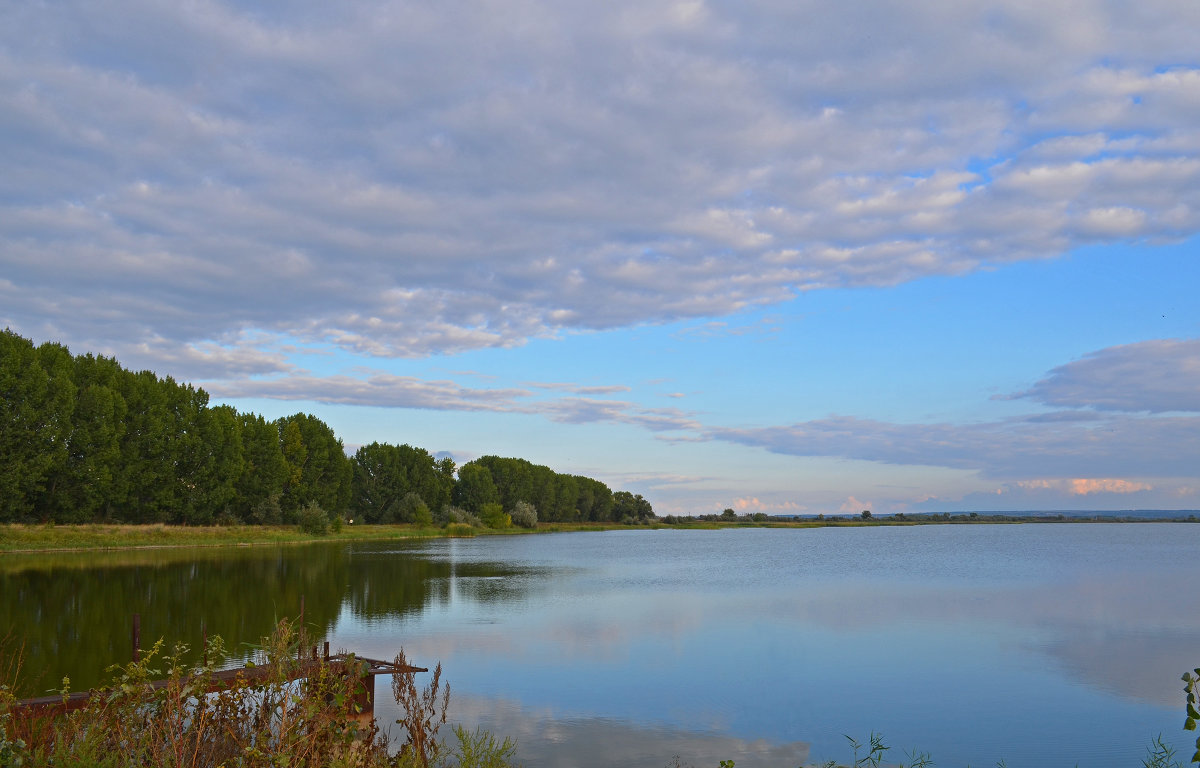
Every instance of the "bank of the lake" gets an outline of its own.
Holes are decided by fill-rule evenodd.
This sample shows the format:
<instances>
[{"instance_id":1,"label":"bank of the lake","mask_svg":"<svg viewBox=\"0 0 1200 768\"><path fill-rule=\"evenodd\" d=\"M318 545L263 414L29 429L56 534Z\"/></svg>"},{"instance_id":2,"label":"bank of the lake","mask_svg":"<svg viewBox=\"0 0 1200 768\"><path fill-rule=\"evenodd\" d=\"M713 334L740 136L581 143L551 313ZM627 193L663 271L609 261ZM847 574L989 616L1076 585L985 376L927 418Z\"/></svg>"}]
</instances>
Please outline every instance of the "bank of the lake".
<instances>
[{"instance_id":1,"label":"bank of the lake","mask_svg":"<svg viewBox=\"0 0 1200 768\"><path fill-rule=\"evenodd\" d=\"M1007 514L970 515L961 514L952 516L879 517L868 519L853 517L795 520L727 520L709 516L698 518L670 518L634 524L579 522L543 523L532 529L511 526L503 529L426 526L408 524L378 525L348 524L319 536L306 533L294 525L241 525L217 526L98 524L64 525L0 524L0 554L45 552L184 547L216 547L421 539L470 536L650 529L710 530L730 528L793 528L1019 524L1074 523L1176 523L1197 522L1195 517L1132 518L1118 515L1058 516Z\"/></svg>"},{"instance_id":2,"label":"bank of the lake","mask_svg":"<svg viewBox=\"0 0 1200 768\"><path fill-rule=\"evenodd\" d=\"M307 534L294 525L267 526L261 525L210 526L97 524L58 525L0 524L0 553L20 554L41 552L243 546L405 540L473 536L504 535L633 529L662 526L625 526L613 523L552 523L529 529L514 527L495 529L480 527L470 529L403 524L389 525L345 525L341 530L319 535ZM721 527L715 524L697 523L696 528Z\"/></svg>"}]
</instances>

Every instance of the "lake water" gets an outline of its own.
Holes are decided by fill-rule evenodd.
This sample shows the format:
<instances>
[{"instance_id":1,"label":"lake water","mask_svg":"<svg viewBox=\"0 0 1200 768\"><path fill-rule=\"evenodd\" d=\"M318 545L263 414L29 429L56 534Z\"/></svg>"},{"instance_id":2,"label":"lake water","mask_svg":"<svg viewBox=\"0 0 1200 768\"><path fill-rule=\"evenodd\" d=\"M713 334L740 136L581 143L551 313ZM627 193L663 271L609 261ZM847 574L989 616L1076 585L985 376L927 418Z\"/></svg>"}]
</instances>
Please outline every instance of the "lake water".
<instances>
[{"instance_id":1,"label":"lake water","mask_svg":"<svg viewBox=\"0 0 1200 768\"><path fill-rule=\"evenodd\" d=\"M1184 524L1036 524L802 529L652 530L341 545L0 557L0 622L25 636L29 668L45 670L40 690L56 688L65 673L75 689L96 683L97 669L128 658L130 614L141 613L144 638L184 638L199 646L201 624L236 645L264 635L277 617L295 614L304 595L306 624L338 647L389 659L401 645L416 664L441 663L452 688L451 719L515 737L525 766L665 766L677 756L683 764L787 767L852 757L844 733L866 742L872 730L882 735L896 761L915 747L943 766L1139 766L1151 739L1161 733L1186 761L1193 738L1184 733L1181 673L1200 664L1200 526ZM380 677L377 714L385 724L396 717Z\"/></svg>"}]
</instances>

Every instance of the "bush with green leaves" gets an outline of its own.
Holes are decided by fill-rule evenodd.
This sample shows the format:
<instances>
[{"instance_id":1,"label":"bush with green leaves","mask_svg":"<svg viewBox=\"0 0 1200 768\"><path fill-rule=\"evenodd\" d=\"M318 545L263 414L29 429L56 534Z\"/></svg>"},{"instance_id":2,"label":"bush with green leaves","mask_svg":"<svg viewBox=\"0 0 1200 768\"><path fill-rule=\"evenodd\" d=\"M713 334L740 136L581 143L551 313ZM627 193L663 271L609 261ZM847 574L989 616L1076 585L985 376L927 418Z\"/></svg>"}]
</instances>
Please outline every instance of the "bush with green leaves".
<instances>
[{"instance_id":1,"label":"bush with green leaves","mask_svg":"<svg viewBox=\"0 0 1200 768\"><path fill-rule=\"evenodd\" d=\"M409 523L426 526L432 524L433 517L431 512L423 499L418 493L409 491L400 501L396 514L396 522Z\"/></svg>"},{"instance_id":2,"label":"bush with green leaves","mask_svg":"<svg viewBox=\"0 0 1200 768\"><path fill-rule=\"evenodd\" d=\"M1184 729L1188 731L1195 731L1200 720L1200 667L1183 674L1182 679L1185 683L1186 705L1186 717L1184 725ZM1196 742L1196 750L1191 759L1191 763L1200 763L1200 737Z\"/></svg>"},{"instance_id":3,"label":"bush with green leaves","mask_svg":"<svg viewBox=\"0 0 1200 768\"><path fill-rule=\"evenodd\" d=\"M324 536L329 532L330 520L329 515L315 502L311 502L300 510L297 516L297 524L302 532L315 536Z\"/></svg>"},{"instance_id":4,"label":"bush with green leaves","mask_svg":"<svg viewBox=\"0 0 1200 768\"><path fill-rule=\"evenodd\" d=\"M495 529L502 529L511 527L512 523L511 517L505 513L501 504L497 503L487 503L482 506L480 516L486 526Z\"/></svg>"},{"instance_id":5,"label":"bush with green leaves","mask_svg":"<svg viewBox=\"0 0 1200 768\"><path fill-rule=\"evenodd\" d=\"M536 528L538 520L536 507L531 503L524 501L518 501L509 513L513 524L525 528Z\"/></svg>"}]
</instances>

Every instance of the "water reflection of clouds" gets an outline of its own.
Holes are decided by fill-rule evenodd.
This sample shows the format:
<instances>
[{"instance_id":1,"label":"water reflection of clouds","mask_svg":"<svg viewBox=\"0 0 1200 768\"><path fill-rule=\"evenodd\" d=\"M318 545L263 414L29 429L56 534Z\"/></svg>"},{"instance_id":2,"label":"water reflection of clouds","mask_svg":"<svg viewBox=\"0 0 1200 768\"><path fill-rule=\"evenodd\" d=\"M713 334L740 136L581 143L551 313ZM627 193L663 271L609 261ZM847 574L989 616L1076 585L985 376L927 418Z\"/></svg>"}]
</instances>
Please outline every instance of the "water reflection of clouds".
<instances>
[{"instance_id":1,"label":"water reflection of clouds","mask_svg":"<svg viewBox=\"0 0 1200 768\"><path fill-rule=\"evenodd\" d=\"M1161 574L1134 576L1124 573L1121 580L1082 580L1062 582L1048 587L901 587L873 584L857 588L837 587L828 593L779 596L764 599L776 614L805 625L814 625L838 632L885 632L900 624L931 623L965 625L972 631L1014 635L1025 652L1046 654L1074 679L1106 692L1172 707L1179 705L1177 680L1182 672L1200 661L1200 596L1180 587L1179 579ZM731 615L749 617L761 616L765 607L751 601L729 600Z\"/></svg>"},{"instance_id":2,"label":"water reflection of clouds","mask_svg":"<svg viewBox=\"0 0 1200 768\"><path fill-rule=\"evenodd\" d=\"M482 727L501 737L511 737L517 744L517 762L529 766L554 766L558 768L608 768L619 765L662 766L678 764L682 766L709 766L720 760L733 760L739 768L762 768L804 764L809 761L810 748L807 742L778 743L762 739L744 739L707 730L689 730L661 723L635 723L616 718L561 712L549 707L529 707L511 699L452 696L450 720L469 728ZM378 696L377 715L382 727L400 717L394 703L382 693Z\"/></svg>"},{"instance_id":3,"label":"water reflection of clouds","mask_svg":"<svg viewBox=\"0 0 1200 768\"><path fill-rule=\"evenodd\" d=\"M1164 706L1175 706L1178 674L1197 663L1194 649L1200 646L1200 600L1177 587L1178 581L1162 576L1127 577L1118 583L1096 579L1061 582L1050 587L1014 586L963 587L894 585L872 582L830 585L820 590L775 589L758 595L709 593L701 596L663 593L629 594L576 602L540 613L535 607L518 622L478 622L428 623L409 645L414 651L447 659L457 656L483 656L515 664L557 661L574 664L610 664L623 661L649 643L672 653L701 635L721 632L731 624L749 624L796 640L817 631L843 637L871 634L883 638L906 627L926 625L954 626L956 632L990 638L1020 654L1042 654L1077 681L1103 691ZM472 593L472 599L487 600L482 593Z\"/></svg>"}]
</instances>

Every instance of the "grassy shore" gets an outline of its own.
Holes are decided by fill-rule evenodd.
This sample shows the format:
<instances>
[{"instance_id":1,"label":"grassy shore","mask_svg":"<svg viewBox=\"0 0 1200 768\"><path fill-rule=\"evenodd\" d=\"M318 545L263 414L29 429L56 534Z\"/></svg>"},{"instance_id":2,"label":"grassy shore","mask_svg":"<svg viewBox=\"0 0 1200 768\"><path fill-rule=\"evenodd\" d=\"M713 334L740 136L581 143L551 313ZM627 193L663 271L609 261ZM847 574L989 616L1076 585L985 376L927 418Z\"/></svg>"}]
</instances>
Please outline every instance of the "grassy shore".
<instances>
[{"instance_id":1,"label":"grassy shore","mask_svg":"<svg viewBox=\"0 0 1200 768\"><path fill-rule=\"evenodd\" d=\"M413 525L344 525L341 531L315 536L303 532L296 526L190 526L155 524L149 525L110 525L104 524L54 525L0 524L0 553L181 547L234 546L350 541L418 539L462 535L439 527L421 527ZM501 530L473 528L470 535L510 535L546 532L619 529L626 527L644 528L644 526L622 526L617 524L551 523L532 530L513 527Z\"/></svg>"},{"instance_id":2,"label":"grassy shore","mask_svg":"<svg viewBox=\"0 0 1200 768\"><path fill-rule=\"evenodd\" d=\"M39 551L218 546L237 546L328 541L433 537L443 535L442 529L410 526L345 526L341 532L318 537L303 533L295 526L216 526L206 527L163 525L111 525L99 524L77 525L33 525L9 524L0 526L0 552L30 552Z\"/></svg>"},{"instance_id":3,"label":"grassy shore","mask_svg":"<svg viewBox=\"0 0 1200 768\"><path fill-rule=\"evenodd\" d=\"M344 525L340 531L317 536L303 532L296 525L274 526L253 526L113 525L101 524L59 525L0 524L0 553L182 547L241 546L345 541L392 540L464 536L463 528L422 527L413 525ZM471 528L469 535L514 535L561 532L651 529L687 529L700 530L755 527L769 528L862 527L958 524L998 524L1076 522L1188 522L1180 519L1164 520L1141 519L1133 520L1118 517L1068 518L1011 516L971 516L961 515L945 520L937 516L901 519L886 517L867 520L851 517L837 519L790 521L786 522L681 518L669 523L659 520L648 524L592 523L540 523L536 529L513 527L503 529Z\"/></svg>"}]
</instances>

